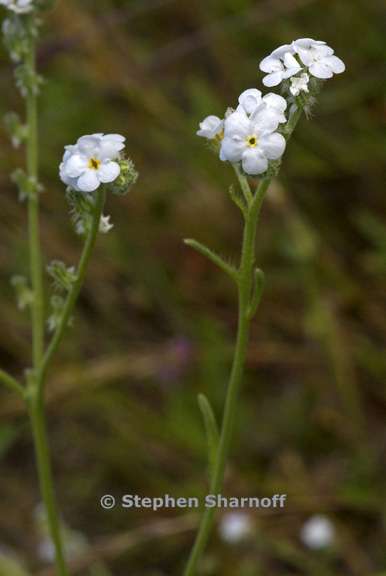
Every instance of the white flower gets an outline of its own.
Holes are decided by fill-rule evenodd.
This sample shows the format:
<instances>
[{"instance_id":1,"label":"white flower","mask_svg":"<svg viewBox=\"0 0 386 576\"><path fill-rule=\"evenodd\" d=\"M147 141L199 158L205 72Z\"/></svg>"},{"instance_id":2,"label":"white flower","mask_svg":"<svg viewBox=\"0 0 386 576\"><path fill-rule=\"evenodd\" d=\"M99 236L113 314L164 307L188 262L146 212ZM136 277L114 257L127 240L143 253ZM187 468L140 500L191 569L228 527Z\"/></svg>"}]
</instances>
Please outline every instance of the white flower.
<instances>
[{"instance_id":1,"label":"white flower","mask_svg":"<svg viewBox=\"0 0 386 576\"><path fill-rule=\"evenodd\" d=\"M248 89L243 92L238 99L239 103L237 110L241 108L249 115L256 111L256 109L264 103L268 111L277 116L278 122L281 123L286 123L286 117L284 113L287 107L287 103L285 99L277 94L271 93L262 96L261 91L254 88Z\"/></svg>"},{"instance_id":2,"label":"white flower","mask_svg":"<svg viewBox=\"0 0 386 576\"><path fill-rule=\"evenodd\" d=\"M227 543L234 544L246 539L251 533L253 529L252 523L250 518L247 514L239 512L232 512L223 515L219 527L219 532L222 539Z\"/></svg>"},{"instance_id":3,"label":"white flower","mask_svg":"<svg viewBox=\"0 0 386 576\"><path fill-rule=\"evenodd\" d=\"M308 548L316 550L326 548L332 545L335 539L335 530L331 521L326 517L322 515L315 515L305 522L301 530L301 539Z\"/></svg>"},{"instance_id":4,"label":"white flower","mask_svg":"<svg viewBox=\"0 0 386 576\"><path fill-rule=\"evenodd\" d=\"M224 138L221 145L220 158L232 163L241 162L243 170L248 174L253 175L261 174L267 170L269 160L278 160L284 152L286 144L284 137L280 134L275 132L279 124L278 114L273 114L266 104L261 104L249 117L241 106L237 110L227 117L224 123Z\"/></svg>"},{"instance_id":5,"label":"white flower","mask_svg":"<svg viewBox=\"0 0 386 576\"><path fill-rule=\"evenodd\" d=\"M263 83L267 86L275 86L279 84L284 80L292 78L300 73L308 73L318 78L323 79L331 78L335 74L341 73L346 69L343 61L334 55L334 50L326 45L325 41L318 41L308 38L302 38L294 41L290 44L283 45L278 48L260 62L260 69L268 74L263 79ZM293 95L297 95L292 92L291 87L296 86L296 79L292 80L290 89ZM306 91L303 87L300 90Z\"/></svg>"},{"instance_id":6,"label":"white flower","mask_svg":"<svg viewBox=\"0 0 386 576\"><path fill-rule=\"evenodd\" d=\"M34 6L33 5L33 0L0 0L0 4L12 11L20 14L27 13L33 10Z\"/></svg>"},{"instance_id":7,"label":"white flower","mask_svg":"<svg viewBox=\"0 0 386 576\"><path fill-rule=\"evenodd\" d=\"M292 77L290 80L290 91L293 96L298 96L301 91L303 91L307 93L309 92L308 84L310 79L308 74L306 73L302 73L300 77Z\"/></svg>"},{"instance_id":8,"label":"white flower","mask_svg":"<svg viewBox=\"0 0 386 576\"><path fill-rule=\"evenodd\" d=\"M102 215L100 220L99 227L99 232L106 234L115 226L110 222L111 215Z\"/></svg>"},{"instance_id":9,"label":"white flower","mask_svg":"<svg viewBox=\"0 0 386 576\"><path fill-rule=\"evenodd\" d=\"M197 131L197 135L211 140L215 138L221 140L223 133L223 129L224 121L214 115L207 116L199 125L200 129Z\"/></svg>"},{"instance_id":10,"label":"white flower","mask_svg":"<svg viewBox=\"0 0 386 576\"><path fill-rule=\"evenodd\" d=\"M60 166L60 176L63 182L71 188L77 191L86 192L91 192L97 189L101 184L113 182L120 175L120 167L116 160L120 158L120 153L124 148L125 137L117 134L95 134L80 137L75 145L66 146L63 160Z\"/></svg>"},{"instance_id":11,"label":"white flower","mask_svg":"<svg viewBox=\"0 0 386 576\"><path fill-rule=\"evenodd\" d=\"M323 79L331 78L335 74L344 73L345 65L341 59L334 55L334 50L328 46L322 41L316 41L312 39L306 38L294 41L292 45L295 52L298 54L301 61L307 68L310 74L318 78Z\"/></svg>"},{"instance_id":12,"label":"white flower","mask_svg":"<svg viewBox=\"0 0 386 576\"><path fill-rule=\"evenodd\" d=\"M296 74L301 70L301 66L294 56L294 49L292 45L283 45L278 48L260 62L260 70L268 74L263 79L263 83L265 86L272 87L280 84L283 80L287 79Z\"/></svg>"}]
</instances>

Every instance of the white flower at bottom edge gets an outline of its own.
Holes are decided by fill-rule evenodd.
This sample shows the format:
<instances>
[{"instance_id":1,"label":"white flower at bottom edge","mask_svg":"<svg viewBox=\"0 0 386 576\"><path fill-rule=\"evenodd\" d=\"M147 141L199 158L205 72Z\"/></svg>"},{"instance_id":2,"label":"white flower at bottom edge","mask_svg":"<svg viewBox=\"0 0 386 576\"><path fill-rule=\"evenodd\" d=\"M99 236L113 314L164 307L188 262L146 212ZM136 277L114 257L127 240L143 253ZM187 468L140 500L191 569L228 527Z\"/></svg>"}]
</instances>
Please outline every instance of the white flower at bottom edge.
<instances>
[{"instance_id":1,"label":"white flower at bottom edge","mask_svg":"<svg viewBox=\"0 0 386 576\"><path fill-rule=\"evenodd\" d=\"M223 134L224 121L218 117L214 115L208 115L199 125L200 129L196 133L198 136L206 138L210 140L216 138L221 139Z\"/></svg>"},{"instance_id":2,"label":"white flower at bottom edge","mask_svg":"<svg viewBox=\"0 0 386 576\"><path fill-rule=\"evenodd\" d=\"M267 169L269 160L277 160L283 155L286 145L285 137L275 131L278 125L277 116L271 114L267 109L265 105L256 109L252 115L248 117L244 110L240 109L236 111L226 118L224 125L224 138L221 145L220 158L228 161L232 163L241 162L244 172L250 175L256 175L264 173Z\"/></svg>"},{"instance_id":3,"label":"white flower at bottom edge","mask_svg":"<svg viewBox=\"0 0 386 576\"><path fill-rule=\"evenodd\" d=\"M334 51L331 47L327 46L325 42L321 41L316 41L309 38L305 38L303 39L298 39L292 43L293 48L298 55L302 63L307 67L310 74L320 79L329 79L335 74L343 73L345 70L345 64L341 59L334 55Z\"/></svg>"},{"instance_id":4,"label":"white flower at bottom edge","mask_svg":"<svg viewBox=\"0 0 386 576\"><path fill-rule=\"evenodd\" d=\"M326 548L332 545L335 539L335 530L333 524L326 516L320 515L315 515L305 522L301 530L300 536L302 541L308 548L316 550Z\"/></svg>"},{"instance_id":5,"label":"white flower at bottom edge","mask_svg":"<svg viewBox=\"0 0 386 576\"><path fill-rule=\"evenodd\" d=\"M33 10L34 6L32 0L0 0L0 4L12 11L19 14L27 13Z\"/></svg>"},{"instance_id":6,"label":"white flower at bottom edge","mask_svg":"<svg viewBox=\"0 0 386 576\"><path fill-rule=\"evenodd\" d=\"M94 191L102 184L114 182L120 173L120 167L116 160L119 159L120 153L125 147L125 138L117 134L94 134L84 136L78 139L75 145L66 146L63 160L60 166L60 176L63 182L74 190L88 193Z\"/></svg>"},{"instance_id":7,"label":"white flower at bottom edge","mask_svg":"<svg viewBox=\"0 0 386 576\"><path fill-rule=\"evenodd\" d=\"M299 95L301 91L308 93L309 91L308 85L310 77L307 73L303 73L300 77L292 77L290 80L290 86L289 90L293 96L297 96Z\"/></svg>"}]
</instances>

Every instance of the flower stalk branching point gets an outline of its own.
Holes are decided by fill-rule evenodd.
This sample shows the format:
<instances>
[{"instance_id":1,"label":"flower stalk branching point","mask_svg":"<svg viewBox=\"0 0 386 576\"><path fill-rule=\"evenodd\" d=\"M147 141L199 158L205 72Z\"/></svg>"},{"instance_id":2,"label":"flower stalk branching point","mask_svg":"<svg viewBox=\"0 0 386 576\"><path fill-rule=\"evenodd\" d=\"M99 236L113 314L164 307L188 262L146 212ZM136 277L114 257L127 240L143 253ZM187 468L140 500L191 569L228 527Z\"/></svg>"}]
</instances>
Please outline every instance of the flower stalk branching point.
<instances>
[{"instance_id":1,"label":"flower stalk branching point","mask_svg":"<svg viewBox=\"0 0 386 576\"><path fill-rule=\"evenodd\" d=\"M238 296L238 326L233 361L226 396L219 436L214 433L214 417L208 398L200 396L199 400L208 439L209 468L210 472L209 485L211 494L219 494L223 487L225 470L230 446L244 370L250 327L261 301L264 285L264 273L256 265L255 247L257 227L263 202L272 180L280 171L282 157L289 141L303 113L308 115L325 80L344 71L345 65L324 42L310 39L300 39L275 50L260 63L260 69L267 73L262 84L270 87L282 84L281 95L272 93L264 95L256 88L247 89L240 95L236 109L228 108L223 118L212 115L201 121L197 135L209 140L223 162L229 162L233 167L239 186L239 191L232 185L229 190L230 198L242 212L244 224L240 261L237 267L230 266L224 259L204 245L193 239L184 242L205 256L230 276L236 285ZM199 564L208 542L215 518L215 509L209 508L203 511L199 528L183 576L196 576Z\"/></svg>"},{"instance_id":2,"label":"flower stalk branching point","mask_svg":"<svg viewBox=\"0 0 386 576\"><path fill-rule=\"evenodd\" d=\"M113 226L108 215L103 214L107 194L125 194L138 178L133 162L124 154L125 138L120 135L99 133L80 137L75 145L67 146L59 170L61 179L67 188L66 194L76 232L84 237L84 246L77 266L67 265L55 259L46 269L52 281L51 308L49 315L45 307L44 286L44 271L40 237L39 205L42 188L38 175L39 150L38 131L38 95L43 82L36 69L36 51L43 10L53 7L53 0L0 0L0 4L9 10L2 27L5 45L16 68L15 72L16 84L25 101L26 117L25 123L13 112L7 113L4 122L14 147L26 144L26 170L19 168L12 174L12 180L18 188L20 201L26 201L28 205L29 279L19 275L13 277L11 281L16 293L19 310L28 309L31 313L32 337L32 364L25 372L25 382L18 381L4 370L0 370L0 383L23 398L28 410L33 436L40 487L48 522L49 532L55 551L56 576L69 576L63 543L61 524L55 494L45 419L45 392L47 371L71 321L77 299L83 285L98 233L108 233ZM52 334L46 346L46 327Z\"/></svg>"}]
</instances>

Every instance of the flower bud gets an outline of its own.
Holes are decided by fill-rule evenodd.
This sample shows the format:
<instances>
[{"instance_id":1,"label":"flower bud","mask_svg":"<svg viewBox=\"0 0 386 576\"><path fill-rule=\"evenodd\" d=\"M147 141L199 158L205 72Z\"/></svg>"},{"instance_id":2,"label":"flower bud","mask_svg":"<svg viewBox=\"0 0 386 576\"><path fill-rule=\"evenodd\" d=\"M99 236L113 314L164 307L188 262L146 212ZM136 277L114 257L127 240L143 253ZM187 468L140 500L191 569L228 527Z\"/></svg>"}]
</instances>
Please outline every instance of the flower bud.
<instances>
[{"instance_id":1,"label":"flower bud","mask_svg":"<svg viewBox=\"0 0 386 576\"><path fill-rule=\"evenodd\" d=\"M118 161L120 168L120 173L116 180L106 187L115 194L120 195L125 195L130 189L134 185L138 178L138 173L135 168L134 163L128 158L123 158Z\"/></svg>"}]
</instances>

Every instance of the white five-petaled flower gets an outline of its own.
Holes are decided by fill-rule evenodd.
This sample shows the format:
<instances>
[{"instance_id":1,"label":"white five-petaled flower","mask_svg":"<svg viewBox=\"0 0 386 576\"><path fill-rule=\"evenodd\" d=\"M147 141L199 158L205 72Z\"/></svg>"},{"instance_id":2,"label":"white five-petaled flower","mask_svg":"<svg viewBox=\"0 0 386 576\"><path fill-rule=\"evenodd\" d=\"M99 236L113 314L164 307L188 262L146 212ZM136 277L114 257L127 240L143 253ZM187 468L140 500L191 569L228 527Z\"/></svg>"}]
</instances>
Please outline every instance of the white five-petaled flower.
<instances>
[{"instance_id":1,"label":"white five-petaled flower","mask_svg":"<svg viewBox=\"0 0 386 576\"><path fill-rule=\"evenodd\" d=\"M278 48L260 62L260 69L268 74L263 79L263 83L267 86L275 86L280 84L284 80L291 78L291 87L294 86L293 77L300 72L305 73L307 72L317 78L322 79L326 79L331 78L334 74L338 74L344 72L345 68L343 61L334 55L334 50L323 41L318 41L308 38L302 38L294 41L290 44L283 45ZM299 89L305 91L303 87Z\"/></svg>"},{"instance_id":2,"label":"white five-petaled flower","mask_svg":"<svg viewBox=\"0 0 386 576\"><path fill-rule=\"evenodd\" d=\"M197 135L206 138L210 140L217 138L218 140L222 140L223 132L224 121L218 117L214 115L208 115L199 125L200 129L197 131Z\"/></svg>"},{"instance_id":3,"label":"white five-petaled flower","mask_svg":"<svg viewBox=\"0 0 386 576\"><path fill-rule=\"evenodd\" d=\"M305 522L301 530L300 536L303 543L309 548L315 550L326 548L332 545L335 539L335 530L333 524L326 516L320 515L315 515Z\"/></svg>"},{"instance_id":4,"label":"white five-petaled flower","mask_svg":"<svg viewBox=\"0 0 386 576\"><path fill-rule=\"evenodd\" d=\"M334 50L328 46L322 41L316 41L312 39L306 38L294 41L292 45L295 52L298 54L301 61L308 69L311 75L321 79L326 79L330 78L335 74L344 73L345 65L341 59L334 55Z\"/></svg>"},{"instance_id":5,"label":"white five-petaled flower","mask_svg":"<svg viewBox=\"0 0 386 576\"><path fill-rule=\"evenodd\" d=\"M298 96L302 91L308 93L309 91L308 85L309 81L309 75L306 73L302 73L301 76L297 77L292 77L290 80L290 91L293 96Z\"/></svg>"},{"instance_id":6,"label":"white five-petaled flower","mask_svg":"<svg viewBox=\"0 0 386 576\"><path fill-rule=\"evenodd\" d=\"M286 144L285 138L276 131L280 122L280 114L274 112L266 103L262 101L249 116L242 105L226 118L224 124L224 137L221 144L220 159L234 163L241 162L243 170L250 175L257 175L266 171L268 167L268 160L278 160L284 152Z\"/></svg>"},{"instance_id":7,"label":"white five-petaled flower","mask_svg":"<svg viewBox=\"0 0 386 576\"><path fill-rule=\"evenodd\" d=\"M66 146L63 160L60 166L60 176L63 182L74 190L88 193L94 191L102 184L114 182L120 173L120 165L116 160L120 158L120 153L125 147L125 138L117 134L110 134L106 135L100 133L87 136L80 137L75 145Z\"/></svg>"},{"instance_id":8,"label":"white five-petaled flower","mask_svg":"<svg viewBox=\"0 0 386 576\"><path fill-rule=\"evenodd\" d=\"M27 13L33 10L34 6L33 5L33 0L0 0L0 4L12 11L19 14Z\"/></svg>"}]
</instances>

